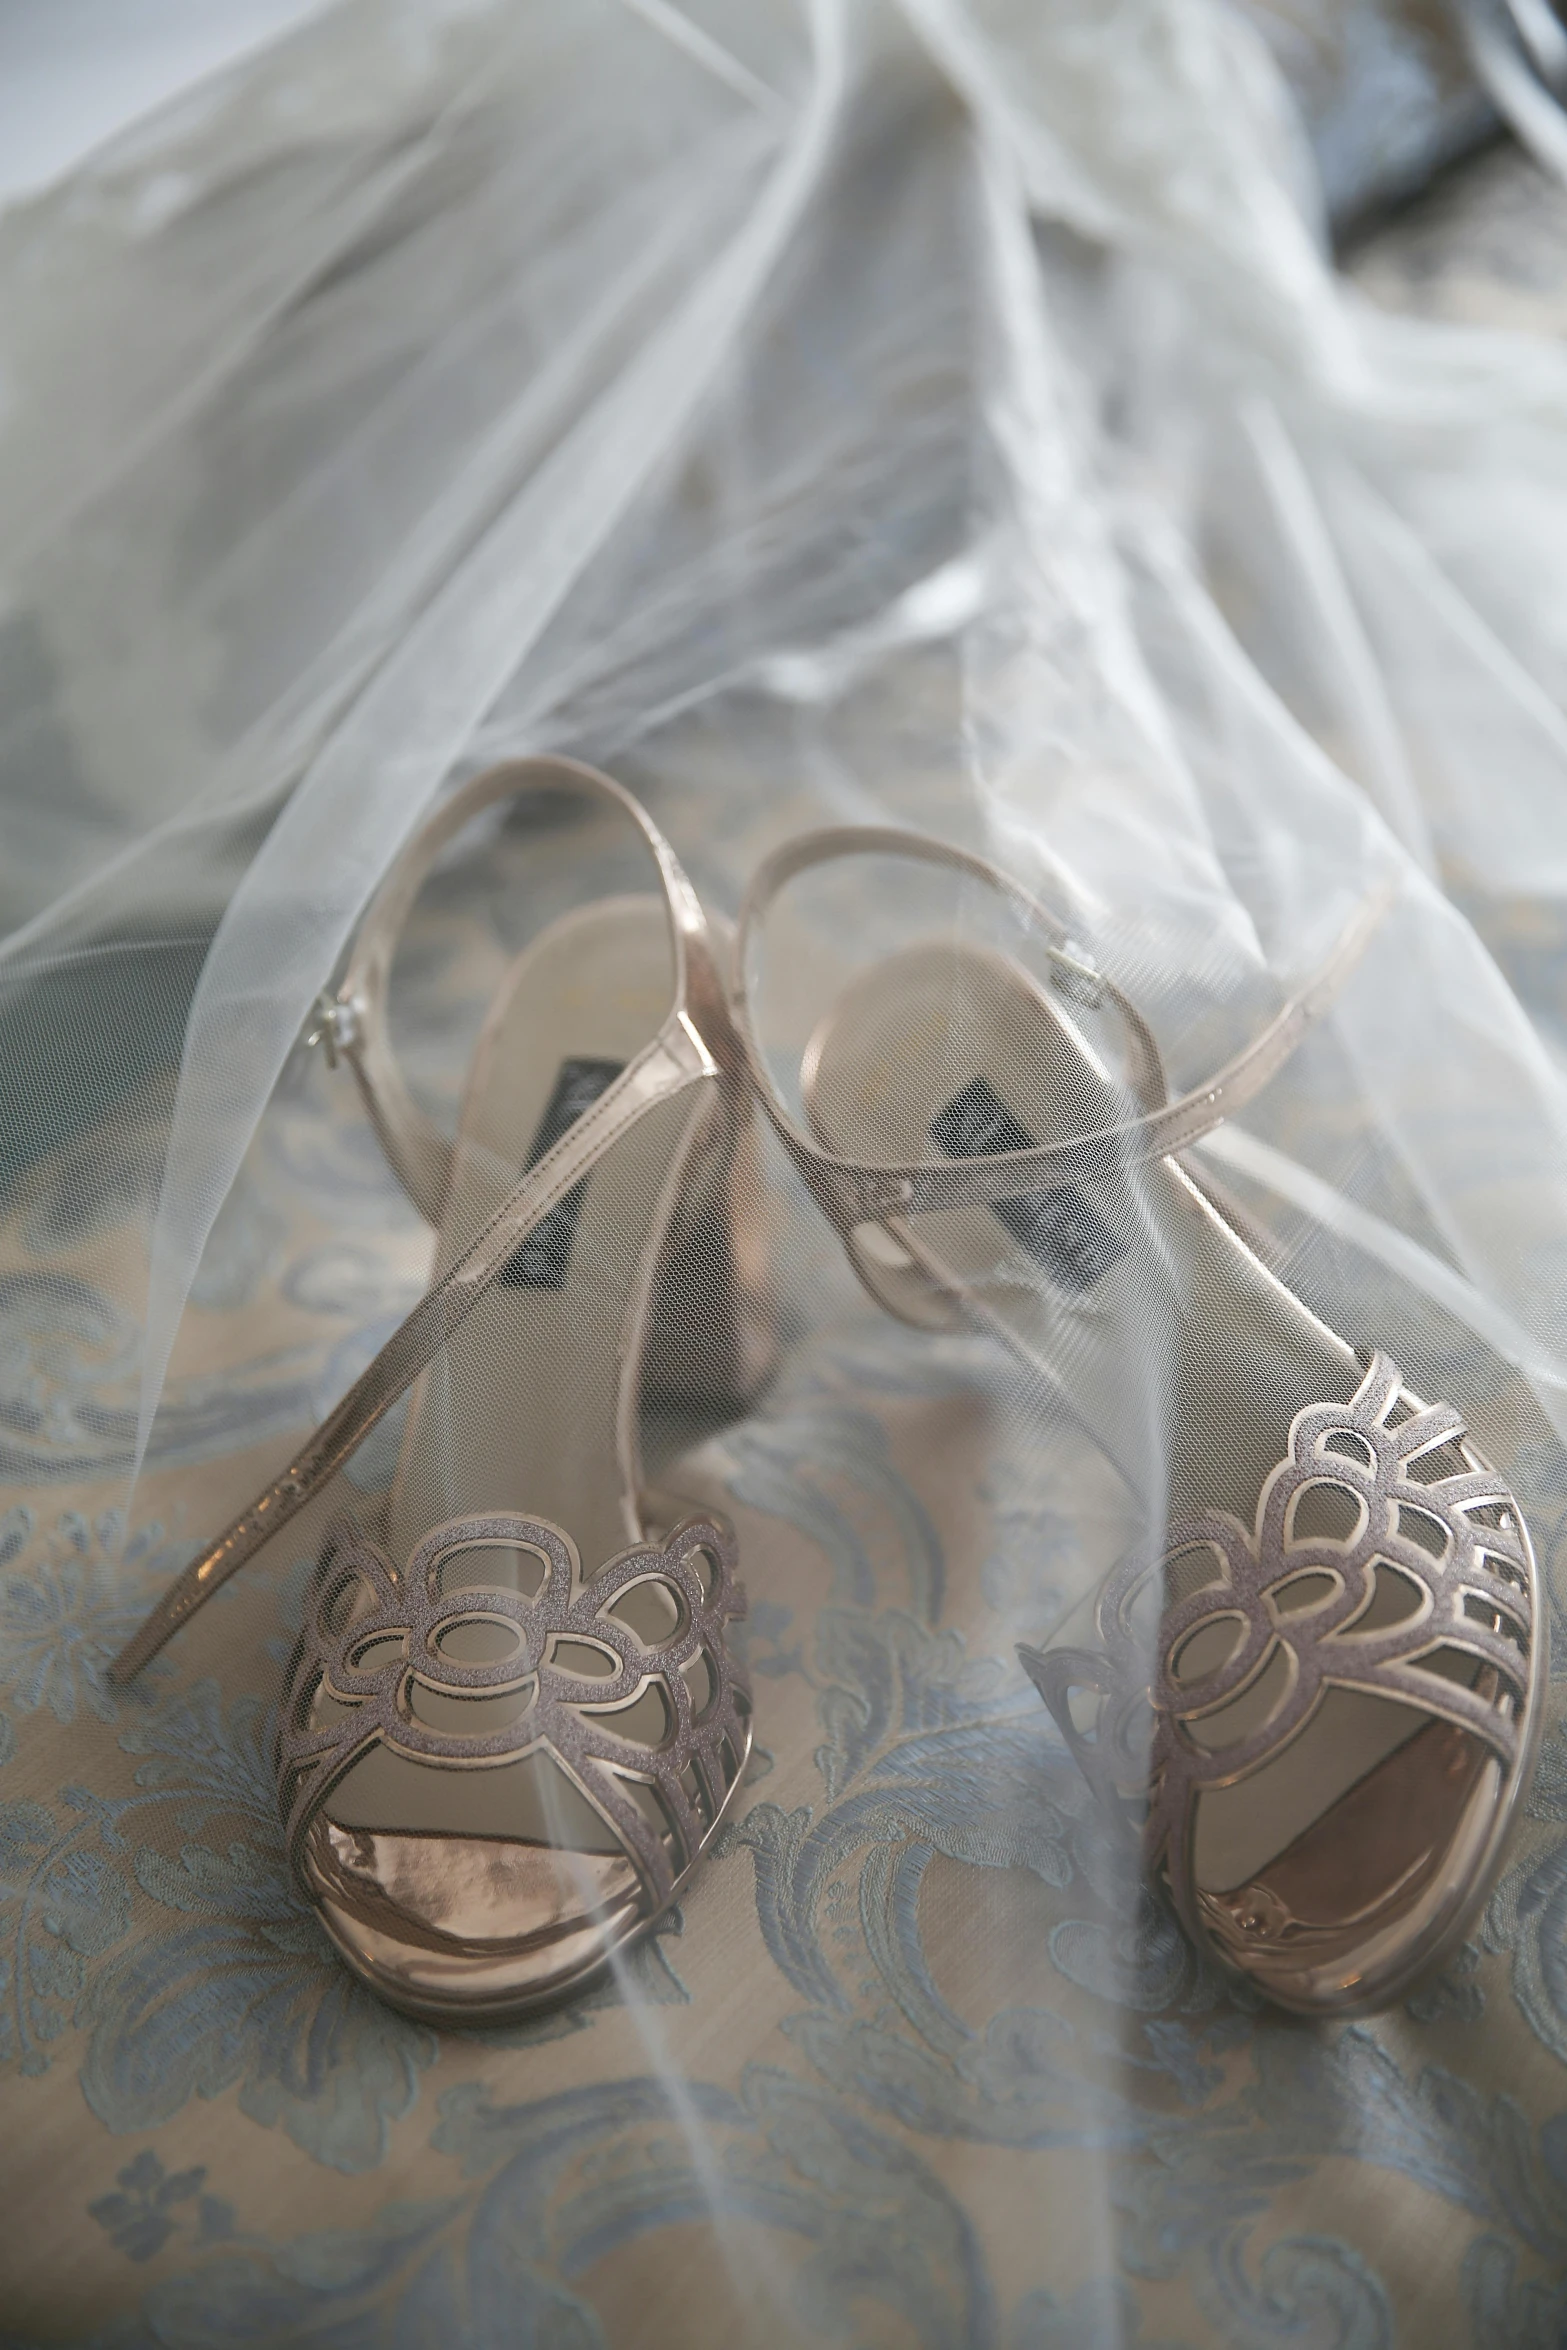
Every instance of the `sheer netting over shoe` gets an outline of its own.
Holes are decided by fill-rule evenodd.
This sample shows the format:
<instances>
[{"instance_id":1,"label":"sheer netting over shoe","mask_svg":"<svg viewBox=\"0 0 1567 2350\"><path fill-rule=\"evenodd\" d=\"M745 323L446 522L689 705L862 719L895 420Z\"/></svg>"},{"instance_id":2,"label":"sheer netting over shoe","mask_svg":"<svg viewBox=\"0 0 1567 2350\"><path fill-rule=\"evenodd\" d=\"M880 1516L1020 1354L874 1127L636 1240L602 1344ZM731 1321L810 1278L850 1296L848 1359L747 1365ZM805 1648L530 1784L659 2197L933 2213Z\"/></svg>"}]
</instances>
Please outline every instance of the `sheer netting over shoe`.
<instances>
[{"instance_id":1,"label":"sheer netting over shoe","mask_svg":"<svg viewBox=\"0 0 1567 2350\"><path fill-rule=\"evenodd\" d=\"M683 1318L727 1388L740 1365L732 1172L748 1126L748 1089L704 915L672 852L628 794L590 768L542 758L494 769L451 798L390 875L324 1025L354 1063L395 1166L439 1230L434 1285L286 1470L192 1564L113 1668L129 1679L208 1596L320 1493L383 1415L408 1398L381 1538L342 1518L326 1534L282 1705L276 1768L295 1875L348 1964L397 2005L440 2020L513 2017L576 1989L664 1913L726 1812L750 1753L750 1699L728 1637L744 1607L732 1532L710 1515L649 1532L643 1496L637 1408L654 1324ZM606 801L639 827L663 892L602 897L554 920L515 960L490 1009L470 1070L454 1148L404 1086L386 1040L386 979L400 921L443 842L492 802L540 791ZM697 1282L687 1195L707 1201L713 1217Z\"/></svg>"},{"instance_id":2,"label":"sheer netting over shoe","mask_svg":"<svg viewBox=\"0 0 1567 2350\"><path fill-rule=\"evenodd\" d=\"M789 844L760 869L740 922L740 1020L767 1115L874 1296L916 1327L984 1327L1080 1422L1168 1525L1166 1535L1108 1577L1094 1612L1095 1640L1019 1651L1072 1753L1114 1819L1132 1828L1188 1931L1283 2004L1314 2013L1374 2008L1395 1998L1463 1933L1493 1880L1539 1736L1547 1658L1539 1576L1520 1508L1451 1406L1422 1404L1383 1353L1362 1359L1261 1260L1237 1206L1185 1151L1264 1088L1353 971L1391 903L1386 887L1372 889L1317 973L1210 1082L1172 1101L1150 1027L1044 907L980 859L915 835L863 828L824 833ZM947 868L962 885L972 944L950 926L864 964L813 1028L800 1071L803 1126L772 1079L753 1008L760 929L778 892L813 868L851 858L880 860L887 892L910 893L910 866ZM975 884L1016 927L1037 968L984 937Z\"/></svg>"},{"instance_id":3,"label":"sheer netting over shoe","mask_svg":"<svg viewBox=\"0 0 1567 2350\"><path fill-rule=\"evenodd\" d=\"M546 2336L682 2349L1352 2341L1555 2343L1566 2059L1562 1697L1387 1656L1368 1692L1350 1664L1351 1487L1298 1504L1284 1549L1345 1547L1275 1602L1258 1504L1319 1406L1347 1419L1375 1352L1421 1400L1449 1397L1567 1591L1567 242L1551 192L1502 143L1376 226L1484 99L1456 73L1439 0L282 0L2 11L103 86L137 82L79 36L90 9L129 54L149 17L242 20L247 47L175 106L0 217L0 2303L14 2333L41 2340ZM913 827L1019 878L1058 920L990 924L983 878L900 861L803 873L777 902L808 1017L762 1024L791 1114L863 1186L858 1274L769 1131L784 1352L766 1407L710 1432L758 1375L744 1087L716 1075L651 1108L513 1246L454 1328L465 1253L551 1128L627 1072L674 1002L656 902L623 922L587 898L648 897L638 828L606 798L555 805L553 785L443 846L401 934L390 1030L367 915L403 848L456 782L517 754L569 748L651 812L715 918L779 843L823 825ZM1414 1729L1389 1758L1463 1821L1499 1822L1546 1714L1495 1892L1467 1943L1369 2028L1302 2030L1208 1953L1270 1886L1311 1930L1400 1894L1391 1860L1324 1917L1284 1795L1338 1716ZM552 1527L577 1559L564 1612L626 1560L666 1555L687 1514L734 1525L751 1615L722 1644L758 1699L753 1759L703 1864L650 1933L716 1797L697 1759L677 1798L665 1713L706 1738L707 1634L655 1569L601 1640L560 1635ZM453 1282L350 1411L394 1405L129 1689L108 1658L355 1382L431 1283ZM1192 1788L1190 1935L1157 1884L1152 1777L1170 1526L1224 1522L1164 1733ZM1385 873L1399 888L1348 983L1272 1081L1202 1135L1206 1079L1278 1015ZM1309 1651L1323 1694L1310 1722L1239 1787L1220 1787L1201 1704L1266 1613L1258 1718ZM370 1989L566 1983L575 1955L627 1953L596 1987L481 2042L409 2019ZM424 1677L377 1728L409 1613L373 1654L353 1638L413 1559L452 1524L507 1521L504 1542L424 1554ZM525 1702L573 1703L628 1751L471 1762ZM643 1331L626 1260L652 1241L684 1101L742 1129L682 1166ZM1456 1543L1446 1592L1505 1666L1520 1585ZM307 1754L294 1864L262 1730L292 1692ZM889 918L944 871L944 959L853 978L914 941ZM1094 1782L1016 1659L1060 1648L1076 1747L1132 1760ZM995 1172L974 1157L1131 1127L1106 1172L1069 1155ZM1207 1868L1248 1786L1277 1839ZM884 1094L857 1102L856 1028L886 1040ZM1423 1574L1373 1573L1413 1641ZM645 1647L643 1710L592 1712ZM617 1453L639 1364L644 1482ZM635 855L578 859L595 805ZM575 920L500 1009L526 942ZM1414 1693L1486 1708L1479 1728L1422 1712Z\"/></svg>"}]
</instances>

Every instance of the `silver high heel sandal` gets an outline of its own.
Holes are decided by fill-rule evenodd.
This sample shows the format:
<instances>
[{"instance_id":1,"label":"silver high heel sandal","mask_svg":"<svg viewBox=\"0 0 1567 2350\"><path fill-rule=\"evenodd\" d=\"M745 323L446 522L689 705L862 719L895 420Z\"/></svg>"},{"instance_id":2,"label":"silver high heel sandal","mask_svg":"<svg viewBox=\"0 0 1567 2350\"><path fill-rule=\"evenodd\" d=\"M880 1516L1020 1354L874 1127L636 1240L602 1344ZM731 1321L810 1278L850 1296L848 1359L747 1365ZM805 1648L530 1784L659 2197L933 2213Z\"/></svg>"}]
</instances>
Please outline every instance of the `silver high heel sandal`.
<instances>
[{"instance_id":1,"label":"silver high heel sandal","mask_svg":"<svg viewBox=\"0 0 1567 2350\"><path fill-rule=\"evenodd\" d=\"M276 1771L291 1867L348 1966L399 2008L439 2021L515 2018L580 1988L665 1913L734 1800L751 1746L750 1696L728 1634L744 1607L732 1530L712 1516L661 1529L647 1522L638 1440L638 1403L660 1321L669 1383L740 1392L759 1375L755 1202L743 1198L751 1093L705 916L671 849L632 797L606 777L564 759L527 759L493 769L453 796L403 853L366 918L325 1036L352 1063L393 1166L439 1232L432 1288L285 1471L187 1569L114 1665L128 1681L219 1586L305 1508L400 1397L410 1398L381 1539L340 1517L327 1533L281 1710ZM661 895L603 898L553 922L515 962L490 1009L470 1070L455 1146L417 1108L390 1053L384 1000L397 935L437 849L485 805L538 789L606 799L638 827L657 871Z\"/></svg>"},{"instance_id":2,"label":"silver high heel sandal","mask_svg":"<svg viewBox=\"0 0 1567 2350\"><path fill-rule=\"evenodd\" d=\"M1383 1354L1359 1356L1263 1265L1222 1193L1178 1154L1259 1092L1348 974L1388 901L1369 901L1316 979L1209 1085L1172 1102L1153 1037L1127 997L1075 953L1049 911L984 861L913 834L864 828L799 838L763 863L740 919L738 1016L763 1108L873 1296L917 1327L983 1326L1058 1393L1134 1486L1167 1502L1166 1537L1111 1575L1098 1601L1095 1645L1019 1653L1096 1795L1135 1835L1189 1933L1282 2004L1309 2014L1356 2012L1393 2001L1464 1932L1489 1887L1525 1789L1542 1716L1547 1643L1537 1570L1521 1510L1451 1405L1422 1403ZM778 891L807 868L857 854L943 865L985 885L1045 943L1043 978L1007 952L934 939L876 961L854 978L810 1038L801 1073L807 1132L775 1089L754 1030L749 975L755 930ZM1168 1426L1168 1458L1148 1463L1148 1430Z\"/></svg>"}]
</instances>

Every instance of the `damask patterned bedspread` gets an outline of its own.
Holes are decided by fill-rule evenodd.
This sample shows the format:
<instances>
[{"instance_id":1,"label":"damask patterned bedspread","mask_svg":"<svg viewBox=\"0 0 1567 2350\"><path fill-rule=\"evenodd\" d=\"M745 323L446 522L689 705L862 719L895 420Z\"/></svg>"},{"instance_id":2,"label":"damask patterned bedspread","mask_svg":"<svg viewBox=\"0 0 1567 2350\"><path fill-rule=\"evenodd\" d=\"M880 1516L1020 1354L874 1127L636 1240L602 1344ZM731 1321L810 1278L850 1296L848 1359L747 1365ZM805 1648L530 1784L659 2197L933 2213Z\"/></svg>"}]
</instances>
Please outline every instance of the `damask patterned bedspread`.
<instances>
[{"instance_id":1,"label":"damask patterned bedspread","mask_svg":"<svg viewBox=\"0 0 1567 2350\"><path fill-rule=\"evenodd\" d=\"M804 1213L793 1260L810 1271L783 1377L751 1419L706 1441L678 1471L683 1489L732 1513L748 1585L759 1746L734 1823L677 1914L637 1952L629 1977L529 2026L446 2034L394 2015L347 1977L282 1868L268 1723L310 1565L296 1544L237 1579L128 1695L109 1688L106 1663L174 1569L363 1363L420 1290L429 1250L345 1082L303 1053L289 1071L206 1258L130 1535L113 1516L136 1409L122 1304L140 1276L119 1229L84 1220L69 1147L30 1177L0 1232L8 1339L0 1386L0 1954L0 2345L423 2347L915 2343L927 2350L1164 2350L1208 2344L1557 2350L1567 2333L1567 1750L1558 1699L1528 1819L1474 1939L1402 2012L1329 2030L1278 2017L1198 1963L1163 1913L1139 1896L1011 1651L1018 1630L1049 1631L1117 1501L1110 1474L1066 1426L1009 1444L1010 1397L982 1340L916 1338L875 1315ZM1567 210L1517 157L1496 153L1357 264L1381 299L1562 326ZM421 1033L432 1057L508 940L504 871L435 891L419 922ZM627 772L721 905L758 844L713 837L691 746L665 771ZM1567 1479L1547 1453L1518 1471L1546 1573L1560 1594ZM1520 930L1520 967L1555 987L1567 943ZM353 1468L370 1495L391 1467L379 1438ZM136 1222L140 1160L124 1128L125 1217Z\"/></svg>"}]
</instances>

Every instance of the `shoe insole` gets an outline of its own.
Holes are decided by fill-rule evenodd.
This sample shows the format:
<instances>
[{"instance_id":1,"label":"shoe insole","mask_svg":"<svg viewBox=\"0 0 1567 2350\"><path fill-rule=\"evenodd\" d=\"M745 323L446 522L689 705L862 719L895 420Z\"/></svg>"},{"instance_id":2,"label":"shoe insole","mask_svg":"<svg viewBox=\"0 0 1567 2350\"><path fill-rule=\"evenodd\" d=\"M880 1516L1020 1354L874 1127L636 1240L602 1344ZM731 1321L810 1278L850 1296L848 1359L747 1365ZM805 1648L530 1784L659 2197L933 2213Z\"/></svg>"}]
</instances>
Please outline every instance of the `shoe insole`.
<instances>
[{"instance_id":1,"label":"shoe insole","mask_svg":"<svg viewBox=\"0 0 1567 2350\"><path fill-rule=\"evenodd\" d=\"M889 1220L890 1244L1055 1390L1153 1514L1173 1522L1206 1509L1225 1510L1252 1527L1262 1483L1286 1452L1292 1419L1309 1404L1349 1401L1363 1375L1352 1350L1270 1273L1181 1168L1167 1157L1102 1180L1064 1181L991 1205ZM1064 1004L1017 963L990 951L933 940L885 958L854 978L813 1037L805 1064L806 1114L822 1147L864 1163L910 1163L1051 1142L1128 1121L1137 1110ZM1390 1699L1330 1687L1302 1734L1239 1784L1200 1795L1194 1863L1199 1886L1216 1890L1243 1886L1424 1725L1425 1716ZM1213 1720L1226 1742L1266 1715L1275 1697L1267 1673ZM1388 1609L1404 1603L1389 1581Z\"/></svg>"}]
</instances>

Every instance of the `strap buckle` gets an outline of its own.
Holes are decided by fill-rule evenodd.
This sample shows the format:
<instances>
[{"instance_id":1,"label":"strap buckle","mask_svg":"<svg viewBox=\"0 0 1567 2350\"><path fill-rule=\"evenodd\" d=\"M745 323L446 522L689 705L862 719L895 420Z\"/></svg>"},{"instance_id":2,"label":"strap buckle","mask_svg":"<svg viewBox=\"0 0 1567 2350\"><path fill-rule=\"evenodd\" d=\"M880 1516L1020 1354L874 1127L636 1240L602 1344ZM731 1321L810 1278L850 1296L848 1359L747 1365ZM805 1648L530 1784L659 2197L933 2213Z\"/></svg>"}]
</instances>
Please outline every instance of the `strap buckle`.
<instances>
[{"instance_id":1,"label":"strap buckle","mask_svg":"<svg viewBox=\"0 0 1567 2350\"><path fill-rule=\"evenodd\" d=\"M324 989L311 1007L310 1024L302 1039L307 1050L323 1046L329 1069L337 1069L341 1056L354 1050L361 1040L363 1032L363 1006L357 998L338 996Z\"/></svg>"},{"instance_id":2,"label":"strap buckle","mask_svg":"<svg viewBox=\"0 0 1567 2350\"><path fill-rule=\"evenodd\" d=\"M1091 1009L1102 1007L1107 991L1107 979L1088 949L1075 939L1069 938L1060 945L1046 948L1050 963L1050 983L1056 992L1068 1000Z\"/></svg>"}]
</instances>

